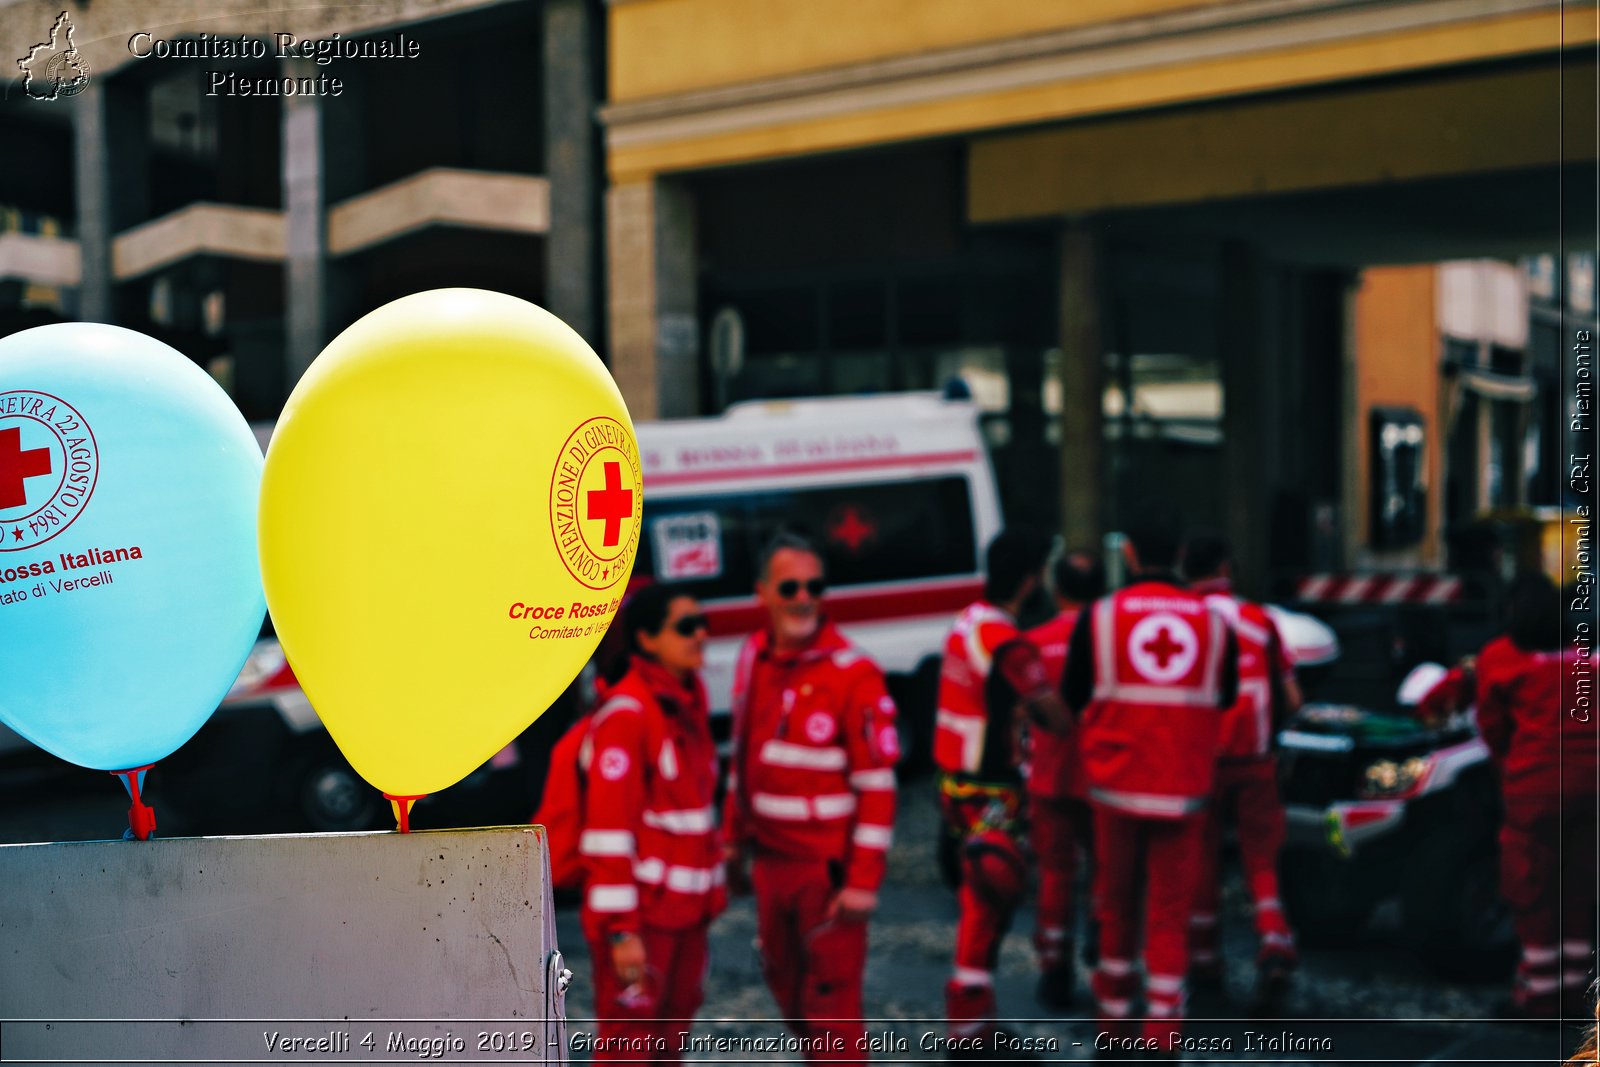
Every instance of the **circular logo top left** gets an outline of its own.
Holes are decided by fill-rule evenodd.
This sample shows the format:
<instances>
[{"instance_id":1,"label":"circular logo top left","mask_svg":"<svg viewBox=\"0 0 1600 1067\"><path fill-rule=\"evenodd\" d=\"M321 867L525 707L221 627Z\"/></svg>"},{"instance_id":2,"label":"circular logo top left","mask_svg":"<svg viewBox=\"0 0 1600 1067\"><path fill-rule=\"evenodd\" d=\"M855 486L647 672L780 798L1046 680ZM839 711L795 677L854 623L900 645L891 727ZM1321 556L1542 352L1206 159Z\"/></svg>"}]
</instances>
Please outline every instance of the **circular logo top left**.
<instances>
[{"instance_id":1,"label":"circular logo top left","mask_svg":"<svg viewBox=\"0 0 1600 1067\"><path fill-rule=\"evenodd\" d=\"M31 549L63 532L84 512L98 477L98 450L93 432L80 412L58 396L33 390L0 391L0 553Z\"/></svg>"}]
</instances>

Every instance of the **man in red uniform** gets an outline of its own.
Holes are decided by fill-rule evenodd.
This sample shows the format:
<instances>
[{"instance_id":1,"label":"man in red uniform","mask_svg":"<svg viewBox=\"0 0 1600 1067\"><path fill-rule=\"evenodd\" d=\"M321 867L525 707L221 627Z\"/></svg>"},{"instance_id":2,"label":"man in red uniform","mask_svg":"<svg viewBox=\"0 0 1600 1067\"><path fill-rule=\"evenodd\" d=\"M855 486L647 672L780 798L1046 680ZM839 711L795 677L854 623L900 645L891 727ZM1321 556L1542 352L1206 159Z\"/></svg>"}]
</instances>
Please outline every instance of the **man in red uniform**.
<instances>
[{"instance_id":1,"label":"man in red uniform","mask_svg":"<svg viewBox=\"0 0 1600 1067\"><path fill-rule=\"evenodd\" d=\"M746 861L751 856L765 976L792 1029L805 1041L808 1062L865 1059L861 984L867 949L867 921L875 909L896 811L895 766L899 752L894 707L879 669L845 639L823 614L821 600L825 587L822 559L808 541L782 534L763 551L755 593L768 615L768 626L745 642L736 667L733 692L734 750L725 817L730 885L737 892L747 884Z\"/></svg>"},{"instance_id":2,"label":"man in red uniform","mask_svg":"<svg viewBox=\"0 0 1600 1067\"><path fill-rule=\"evenodd\" d=\"M1560 592L1541 574L1518 577L1509 594L1509 632L1485 645L1473 666L1453 670L1422 701L1423 714L1432 719L1464 705L1467 691L1475 694L1478 727L1499 771L1505 814L1500 834L1501 892L1510 907L1522 954L1507 1014L1527 1018L1589 1015L1587 992L1595 953L1597 753L1600 737L1593 701L1595 673L1591 658L1572 647L1562 651Z\"/></svg>"},{"instance_id":3,"label":"man in red uniform","mask_svg":"<svg viewBox=\"0 0 1600 1067\"><path fill-rule=\"evenodd\" d=\"M960 613L946 642L939 691L933 756L940 772L940 807L949 827L960 839L960 911L953 974L945 989L952 1037L997 1043L994 973L1002 938L1026 890L1027 868L1022 837L1023 803L1020 740L1024 714L1060 732L1066 717L1033 644L1019 631L1014 617L1023 603L1043 586L1049 542L1042 534L1020 529L1003 531L987 548L985 597Z\"/></svg>"},{"instance_id":4,"label":"man in red uniform","mask_svg":"<svg viewBox=\"0 0 1600 1067\"><path fill-rule=\"evenodd\" d=\"M1031 841L1038 866L1038 888L1034 944L1041 972L1036 998L1045 1007L1061 1011L1071 1004L1076 977L1072 942L1074 889L1080 851L1087 856L1092 852L1091 819L1083 783L1076 736L1037 730L1030 733L1029 762L1026 776ZM1058 690L1064 670L1069 639L1082 608L1106 593L1105 568L1091 552L1073 551L1058 558L1052 572L1058 614L1049 621L1026 632L1037 648L1052 690Z\"/></svg>"},{"instance_id":5,"label":"man in red uniform","mask_svg":"<svg viewBox=\"0 0 1600 1067\"><path fill-rule=\"evenodd\" d=\"M1080 750L1094 821L1097 905L1100 913L1100 954L1092 985L1102 1027L1117 1037L1132 1037L1129 1020L1139 985L1133 958L1141 927L1136 910L1143 899L1146 1022L1141 1036L1162 1052L1172 1052L1181 1032L1188 961L1188 921L1193 904L1204 831L1203 818L1213 784L1222 710L1232 707L1237 695L1237 645L1231 628L1199 595L1183 588L1175 574L1181 538L1176 513L1153 505L1142 508L1127 530L1128 561L1135 578L1131 585L1086 607L1072 634L1062 689L1067 705L1079 716Z\"/></svg>"},{"instance_id":6,"label":"man in red uniform","mask_svg":"<svg viewBox=\"0 0 1600 1067\"><path fill-rule=\"evenodd\" d=\"M1266 1013L1278 1010L1297 961L1293 935L1282 910L1278 885L1278 859L1286 837L1286 817L1277 787L1277 769L1273 746L1278 728L1299 706L1300 696L1292 664L1276 625L1263 607L1232 593L1232 547L1226 537L1213 533L1193 536L1184 548L1184 566L1192 592L1198 593L1233 626L1238 642L1238 701L1223 715L1221 743L1211 810L1205 821L1206 831L1194 910L1190 922L1190 982L1214 988L1221 985L1224 965L1220 955L1220 853L1223 822L1230 819L1236 826L1241 862L1254 908L1258 937L1256 1011Z\"/></svg>"}]
</instances>

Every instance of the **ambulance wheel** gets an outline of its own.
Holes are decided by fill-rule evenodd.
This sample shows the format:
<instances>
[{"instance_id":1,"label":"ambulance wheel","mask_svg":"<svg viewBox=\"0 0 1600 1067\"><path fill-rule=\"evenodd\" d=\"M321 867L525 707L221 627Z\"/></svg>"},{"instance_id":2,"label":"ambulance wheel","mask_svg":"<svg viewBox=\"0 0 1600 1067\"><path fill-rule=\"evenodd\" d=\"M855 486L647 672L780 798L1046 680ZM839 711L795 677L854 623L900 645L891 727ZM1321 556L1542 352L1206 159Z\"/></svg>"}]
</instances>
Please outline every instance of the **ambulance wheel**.
<instances>
[{"instance_id":1,"label":"ambulance wheel","mask_svg":"<svg viewBox=\"0 0 1600 1067\"><path fill-rule=\"evenodd\" d=\"M335 748L330 745L324 750L319 748L305 759L297 779L296 797L299 813L310 830L318 832L340 832L373 829L386 805L381 794L362 779Z\"/></svg>"}]
</instances>

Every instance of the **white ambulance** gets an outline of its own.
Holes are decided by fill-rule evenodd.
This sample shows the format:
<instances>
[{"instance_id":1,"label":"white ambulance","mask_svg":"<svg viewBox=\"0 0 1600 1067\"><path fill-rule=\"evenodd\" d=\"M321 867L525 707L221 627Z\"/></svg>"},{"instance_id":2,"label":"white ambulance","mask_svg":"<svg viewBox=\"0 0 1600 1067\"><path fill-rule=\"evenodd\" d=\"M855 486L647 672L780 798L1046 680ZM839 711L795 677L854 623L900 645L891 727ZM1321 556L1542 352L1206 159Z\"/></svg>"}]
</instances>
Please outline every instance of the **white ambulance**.
<instances>
[{"instance_id":1,"label":"white ambulance","mask_svg":"<svg viewBox=\"0 0 1600 1067\"><path fill-rule=\"evenodd\" d=\"M644 471L643 529L633 580L681 582L704 603L712 628L704 673L719 741L726 739L733 664L741 641L766 622L753 593L758 554L780 528L801 533L817 543L825 558L828 581L827 613L887 673L902 714L903 742L910 762L928 760L941 645L957 612L982 594L982 554L1002 523L995 481L973 401L928 393L738 403L719 416L637 424Z\"/></svg>"}]
</instances>

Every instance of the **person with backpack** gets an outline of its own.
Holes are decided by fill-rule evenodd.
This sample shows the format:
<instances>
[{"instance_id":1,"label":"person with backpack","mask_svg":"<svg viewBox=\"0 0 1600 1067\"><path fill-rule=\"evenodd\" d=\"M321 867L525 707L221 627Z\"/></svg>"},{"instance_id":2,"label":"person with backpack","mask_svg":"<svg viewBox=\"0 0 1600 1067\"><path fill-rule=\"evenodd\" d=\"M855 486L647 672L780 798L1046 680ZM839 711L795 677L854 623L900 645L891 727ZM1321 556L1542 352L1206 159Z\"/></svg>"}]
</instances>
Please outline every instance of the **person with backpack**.
<instances>
[{"instance_id":1,"label":"person with backpack","mask_svg":"<svg viewBox=\"0 0 1600 1067\"><path fill-rule=\"evenodd\" d=\"M598 1026L593 1048L595 1061L678 1062L681 1022L692 1018L703 1002L709 924L725 905L722 847L714 810L718 755L709 728L706 696L700 676L708 623L694 597L663 583L638 589L624 607L622 621L629 651L626 674L607 690L594 712L572 728L557 748L545 801L535 819L549 830L555 884L571 883L574 851L583 887L581 923L593 960L594 1008ZM558 780L563 762L576 764L576 790Z\"/></svg>"},{"instance_id":2,"label":"person with backpack","mask_svg":"<svg viewBox=\"0 0 1600 1067\"><path fill-rule=\"evenodd\" d=\"M1018 627L1017 616L1034 595L1043 590L1051 540L1039 531L1012 527L998 534L986 549L985 595L959 613L946 640L939 685L934 747L941 813L950 836L959 840L960 906L952 973L945 988L952 1056L979 1058L1015 1047L1014 1034L999 1025L995 980L1003 939L1026 893L1030 873L1025 832L1026 814L1021 744L1024 719L1043 730L1063 733L1067 720L1038 649Z\"/></svg>"}]
</instances>

